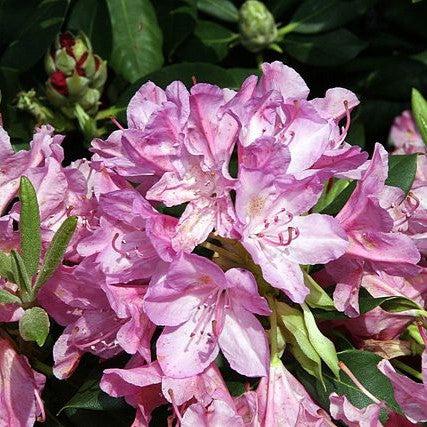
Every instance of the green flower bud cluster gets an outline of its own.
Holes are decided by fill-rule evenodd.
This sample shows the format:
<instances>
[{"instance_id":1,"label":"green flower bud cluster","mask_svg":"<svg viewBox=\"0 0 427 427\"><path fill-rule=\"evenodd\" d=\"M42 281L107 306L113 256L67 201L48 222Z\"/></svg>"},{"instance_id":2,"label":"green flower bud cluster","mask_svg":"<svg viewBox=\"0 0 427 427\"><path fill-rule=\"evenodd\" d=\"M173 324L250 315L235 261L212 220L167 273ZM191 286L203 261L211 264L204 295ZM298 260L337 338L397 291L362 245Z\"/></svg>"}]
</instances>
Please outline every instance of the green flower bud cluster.
<instances>
[{"instance_id":1,"label":"green flower bud cluster","mask_svg":"<svg viewBox=\"0 0 427 427\"><path fill-rule=\"evenodd\" d=\"M96 113L100 103L100 99L107 75L107 64L97 55L93 53L91 43L82 32L75 36L68 31L57 36L54 44L45 57L45 69L49 76L46 85L46 96L52 104L60 108L67 117L74 117L75 105L80 105L90 116Z\"/></svg>"},{"instance_id":2,"label":"green flower bud cluster","mask_svg":"<svg viewBox=\"0 0 427 427\"><path fill-rule=\"evenodd\" d=\"M239 26L241 37L241 42L250 52L258 52L270 46L276 40L277 34L277 27L273 15L261 1L255 0L247 0L241 7L239 11Z\"/></svg>"}]
</instances>

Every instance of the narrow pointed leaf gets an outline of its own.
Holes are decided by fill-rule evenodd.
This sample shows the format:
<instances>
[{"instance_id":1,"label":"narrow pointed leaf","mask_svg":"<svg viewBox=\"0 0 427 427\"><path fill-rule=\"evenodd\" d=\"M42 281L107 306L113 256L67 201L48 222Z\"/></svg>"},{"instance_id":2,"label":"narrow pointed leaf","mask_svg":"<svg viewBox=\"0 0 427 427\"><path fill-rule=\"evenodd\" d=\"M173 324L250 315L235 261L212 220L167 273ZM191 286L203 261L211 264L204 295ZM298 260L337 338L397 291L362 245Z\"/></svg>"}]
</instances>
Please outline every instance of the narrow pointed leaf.
<instances>
[{"instance_id":1,"label":"narrow pointed leaf","mask_svg":"<svg viewBox=\"0 0 427 427\"><path fill-rule=\"evenodd\" d=\"M334 344L325 336L321 332L318 328L315 319L308 306L305 303L301 305L303 312L305 323L308 333L309 338L311 343L321 358L331 370L338 379L340 370L338 364L338 360L336 350Z\"/></svg>"},{"instance_id":2,"label":"narrow pointed leaf","mask_svg":"<svg viewBox=\"0 0 427 427\"><path fill-rule=\"evenodd\" d=\"M321 359L310 341L307 329L305 325L303 314L299 310L281 302L276 302L278 317L278 321L279 327L287 343L289 343L291 352L305 370L312 375L321 381L323 381Z\"/></svg>"},{"instance_id":3,"label":"narrow pointed leaf","mask_svg":"<svg viewBox=\"0 0 427 427\"><path fill-rule=\"evenodd\" d=\"M304 281L307 287L309 288L310 292L306 299L307 304L311 307L316 308L320 308L326 310L336 310L332 299L324 290L310 275L303 271L304 275Z\"/></svg>"},{"instance_id":4,"label":"narrow pointed leaf","mask_svg":"<svg viewBox=\"0 0 427 427\"><path fill-rule=\"evenodd\" d=\"M0 277L8 279L9 281L13 281L12 263L10 255L0 252Z\"/></svg>"},{"instance_id":5,"label":"narrow pointed leaf","mask_svg":"<svg viewBox=\"0 0 427 427\"><path fill-rule=\"evenodd\" d=\"M31 293L31 282L24 262L22 258L16 250L12 250L11 254L12 264L12 269L15 283L18 285L22 296L28 297Z\"/></svg>"},{"instance_id":6,"label":"narrow pointed leaf","mask_svg":"<svg viewBox=\"0 0 427 427\"><path fill-rule=\"evenodd\" d=\"M418 90L412 88L412 110L414 117L416 123L423 140L426 145L427 143L427 101L421 94Z\"/></svg>"},{"instance_id":7,"label":"narrow pointed leaf","mask_svg":"<svg viewBox=\"0 0 427 427\"><path fill-rule=\"evenodd\" d=\"M7 291L3 289L0 289L0 304L21 304L22 302L18 296L14 295Z\"/></svg>"},{"instance_id":8,"label":"narrow pointed leaf","mask_svg":"<svg viewBox=\"0 0 427 427\"><path fill-rule=\"evenodd\" d=\"M41 248L40 216L37 198L35 190L32 184L28 178L23 176L20 181L20 191L19 195L21 204L20 220L19 224L20 234L20 240L22 256L24 262L28 273L30 277L36 274L40 260Z\"/></svg>"},{"instance_id":9,"label":"narrow pointed leaf","mask_svg":"<svg viewBox=\"0 0 427 427\"><path fill-rule=\"evenodd\" d=\"M50 324L49 318L45 310L39 307L34 307L25 311L24 315L23 315L19 321L19 331L22 338L26 341L35 341L40 347L44 344L49 332Z\"/></svg>"},{"instance_id":10,"label":"narrow pointed leaf","mask_svg":"<svg viewBox=\"0 0 427 427\"><path fill-rule=\"evenodd\" d=\"M55 234L45 256L44 262L36 281L34 292L37 292L40 287L51 277L61 262L77 225L77 217L72 216L66 219Z\"/></svg>"}]
</instances>

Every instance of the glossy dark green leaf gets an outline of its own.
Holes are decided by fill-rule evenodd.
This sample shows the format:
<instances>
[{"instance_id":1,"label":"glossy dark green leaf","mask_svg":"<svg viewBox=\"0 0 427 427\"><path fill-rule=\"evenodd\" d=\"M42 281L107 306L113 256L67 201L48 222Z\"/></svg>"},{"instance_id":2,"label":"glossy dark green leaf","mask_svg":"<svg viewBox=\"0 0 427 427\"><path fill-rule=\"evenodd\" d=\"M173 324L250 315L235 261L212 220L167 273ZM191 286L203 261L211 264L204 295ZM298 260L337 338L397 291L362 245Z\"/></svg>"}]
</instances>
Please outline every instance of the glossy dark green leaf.
<instances>
[{"instance_id":1,"label":"glossy dark green leaf","mask_svg":"<svg viewBox=\"0 0 427 427\"><path fill-rule=\"evenodd\" d=\"M313 212L323 212L327 209L329 205L331 205L338 196L350 185L351 181L344 179L335 179L331 182L324 183L324 189L321 196L316 204L313 208Z\"/></svg>"},{"instance_id":2,"label":"glossy dark green leaf","mask_svg":"<svg viewBox=\"0 0 427 427\"><path fill-rule=\"evenodd\" d=\"M40 259L41 249L40 215L36 192L32 184L28 178L24 176L20 179L20 185L19 196L21 204L20 218L19 220L20 242L22 257L29 275L31 277L37 273Z\"/></svg>"},{"instance_id":3,"label":"glossy dark green leaf","mask_svg":"<svg viewBox=\"0 0 427 427\"><path fill-rule=\"evenodd\" d=\"M386 8L385 6L383 15L384 22L389 22L394 29L413 36L419 37L426 41L427 35L425 29L425 16L427 16L427 3L424 1L417 2L417 4L413 4L409 2L397 0L388 0Z\"/></svg>"},{"instance_id":4,"label":"glossy dark green leaf","mask_svg":"<svg viewBox=\"0 0 427 427\"><path fill-rule=\"evenodd\" d=\"M22 30L25 26L37 7L38 0L27 0L19 4L19 11L17 11L16 0L2 0L0 3L0 39L2 44L10 44L12 41L17 40Z\"/></svg>"},{"instance_id":5,"label":"glossy dark green leaf","mask_svg":"<svg viewBox=\"0 0 427 427\"><path fill-rule=\"evenodd\" d=\"M336 192L334 191L331 197L332 200L328 199L327 198L326 203L319 212L323 214L334 215L340 212L350 197L356 187L357 183L356 181L352 181L345 185L345 180L343 183L338 184L336 188Z\"/></svg>"},{"instance_id":6,"label":"glossy dark green leaf","mask_svg":"<svg viewBox=\"0 0 427 427\"><path fill-rule=\"evenodd\" d=\"M238 38L238 35L234 33L227 28L214 22L206 21L198 21L194 33L194 38L190 39L188 44L186 44L180 52L180 55L189 61L196 62L199 60L207 61L206 56L211 51L212 62L217 62L222 60L227 56L230 43Z\"/></svg>"},{"instance_id":7,"label":"glossy dark green leaf","mask_svg":"<svg viewBox=\"0 0 427 427\"><path fill-rule=\"evenodd\" d=\"M385 184L392 186L401 188L406 194L410 191L415 177L417 166L417 154L411 154L409 155L393 155L389 157L389 168L388 177Z\"/></svg>"},{"instance_id":8,"label":"glossy dark green leaf","mask_svg":"<svg viewBox=\"0 0 427 427\"><path fill-rule=\"evenodd\" d=\"M381 358L373 353L359 350L348 350L338 353L338 359L344 363L354 375L365 387L369 391L378 399L385 402L391 409L401 413L401 411L394 398L392 386L389 380L378 370L377 365ZM363 408L372 403L372 400L357 388L349 377L341 371L339 380L327 374L324 374L326 389L319 383L315 381L301 370L298 370L297 377L301 381L308 391L323 408L329 410L329 395L334 392L340 395L345 395L353 405L359 408Z\"/></svg>"},{"instance_id":9,"label":"glossy dark green leaf","mask_svg":"<svg viewBox=\"0 0 427 427\"><path fill-rule=\"evenodd\" d=\"M235 5L229 0L197 0L197 8L201 11L207 14L227 22L238 22L238 11Z\"/></svg>"},{"instance_id":10,"label":"glossy dark green leaf","mask_svg":"<svg viewBox=\"0 0 427 427\"><path fill-rule=\"evenodd\" d=\"M425 144L427 145L427 101L418 90L412 88L412 112L417 125L418 129Z\"/></svg>"},{"instance_id":11,"label":"glossy dark green leaf","mask_svg":"<svg viewBox=\"0 0 427 427\"><path fill-rule=\"evenodd\" d=\"M50 325L49 317L46 312L46 311L39 307L32 307L34 308L27 309L24 314L19 321L19 331L22 338L26 341L35 341L40 347L44 344L49 333Z\"/></svg>"},{"instance_id":12,"label":"glossy dark green leaf","mask_svg":"<svg viewBox=\"0 0 427 427\"><path fill-rule=\"evenodd\" d=\"M140 78L160 68L163 64L162 41L162 34L152 5L149 0L106 0L109 8L113 37L113 49L110 63L116 72L121 75L130 82L134 82Z\"/></svg>"},{"instance_id":13,"label":"glossy dark green leaf","mask_svg":"<svg viewBox=\"0 0 427 427\"><path fill-rule=\"evenodd\" d=\"M232 396L236 396L236 397L240 396L245 392L245 388L243 383L242 382L232 381L227 381L226 384L229 391Z\"/></svg>"},{"instance_id":14,"label":"glossy dark green leaf","mask_svg":"<svg viewBox=\"0 0 427 427\"><path fill-rule=\"evenodd\" d=\"M351 126L346 138L346 142L352 145L356 145L364 149L366 148L365 130L365 126L364 125L360 120L355 120L357 121L352 121Z\"/></svg>"},{"instance_id":15,"label":"glossy dark green leaf","mask_svg":"<svg viewBox=\"0 0 427 427\"><path fill-rule=\"evenodd\" d=\"M47 250L41 270L36 280L35 287L36 292L54 273L61 262L77 225L77 218L73 216L66 219L62 224L55 234Z\"/></svg>"},{"instance_id":16,"label":"glossy dark green leaf","mask_svg":"<svg viewBox=\"0 0 427 427\"><path fill-rule=\"evenodd\" d=\"M422 93L427 93L427 65L415 59L409 58L403 55L396 55L394 56L369 58L359 58L353 62L351 68L349 65L349 71L362 73L363 78L360 79L359 84L366 96L372 99L378 99L405 102L406 107L412 88L416 88ZM370 125L363 116L363 122L366 127ZM391 123L386 121L383 125L389 127ZM360 107L364 107L363 101ZM387 105L381 108L387 108ZM395 76L399 76L398 80Z\"/></svg>"},{"instance_id":17,"label":"glossy dark green leaf","mask_svg":"<svg viewBox=\"0 0 427 427\"><path fill-rule=\"evenodd\" d=\"M265 3L267 7L277 20L277 18L281 18L292 9L302 1L300 0L267 0L263 3Z\"/></svg>"},{"instance_id":18,"label":"glossy dark green leaf","mask_svg":"<svg viewBox=\"0 0 427 427\"><path fill-rule=\"evenodd\" d=\"M107 5L105 0L78 0L71 11L68 21L67 26L71 31L83 31L91 41L94 52L104 59L109 59L110 57L112 45L112 35L111 24L109 15Z\"/></svg>"},{"instance_id":19,"label":"glossy dark green leaf","mask_svg":"<svg viewBox=\"0 0 427 427\"><path fill-rule=\"evenodd\" d=\"M182 3L175 0L169 0L155 5L158 12L158 17L159 23L162 29L164 42L164 50L167 54L169 61L173 58L176 50L194 31L197 19L197 10L195 6L190 5L186 6L182 6ZM177 6L179 3L180 7Z\"/></svg>"},{"instance_id":20,"label":"glossy dark green leaf","mask_svg":"<svg viewBox=\"0 0 427 427\"><path fill-rule=\"evenodd\" d=\"M293 32L307 34L317 33L334 29L344 25L354 19L366 12L369 5L369 0L354 0L350 1L332 0L308 0L301 3L301 4L285 28L287 32Z\"/></svg>"},{"instance_id":21,"label":"glossy dark green leaf","mask_svg":"<svg viewBox=\"0 0 427 427\"><path fill-rule=\"evenodd\" d=\"M286 52L300 61L312 65L333 67L345 63L354 58L363 50L367 47L367 43L357 37L346 29L340 29L332 32L314 36L291 34L285 36L283 43L283 47Z\"/></svg>"},{"instance_id":22,"label":"glossy dark green leaf","mask_svg":"<svg viewBox=\"0 0 427 427\"><path fill-rule=\"evenodd\" d=\"M23 26L17 39L12 42L5 50L0 60L0 66L25 71L37 62L46 52L56 35L59 31L64 20L69 1L67 0L44 0L39 2L28 18L26 22Z\"/></svg>"},{"instance_id":23,"label":"glossy dark green leaf","mask_svg":"<svg viewBox=\"0 0 427 427\"><path fill-rule=\"evenodd\" d=\"M101 390L99 386L100 377L98 376L95 378L91 378L86 381L85 382L74 395L64 406L60 412L61 412L67 409L86 409L94 411L103 411L120 409L124 407L125 405L122 399L113 398Z\"/></svg>"}]
</instances>

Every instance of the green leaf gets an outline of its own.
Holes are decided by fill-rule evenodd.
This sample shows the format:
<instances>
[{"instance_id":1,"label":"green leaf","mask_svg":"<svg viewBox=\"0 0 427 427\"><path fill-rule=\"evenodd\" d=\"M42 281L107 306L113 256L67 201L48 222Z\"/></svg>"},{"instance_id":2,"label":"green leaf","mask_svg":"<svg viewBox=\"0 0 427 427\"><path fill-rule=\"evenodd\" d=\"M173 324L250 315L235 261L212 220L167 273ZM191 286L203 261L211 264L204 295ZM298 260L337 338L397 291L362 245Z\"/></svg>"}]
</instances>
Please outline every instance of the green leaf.
<instances>
[{"instance_id":1,"label":"green leaf","mask_svg":"<svg viewBox=\"0 0 427 427\"><path fill-rule=\"evenodd\" d=\"M49 333L50 323L49 318L45 310L39 307L34 307L25 311L24 315L20 318L19 323L19 331L22 338L26 341L35 341L40 347L44 344L47 337Z\"/></svg>"},{"instance_id":2,"label":"green leaf","mask_svg":"<svg viewBox=\"0 0 427 427\"><path fill-rule=\"evenodd\" d=\"M328 197L326 201L327 204L320 211L321 214L335 215L340 212L350 197L356 187L357 183L356 181L351 181L341 180L336 183L341 182L333 192L331 196L332 200L330 202Z\"/></svg>"},{"instance_id":3,"label":"green leaf","mask_svg":"<svg viewBox=\"0 0 427 427\"><path fill-rule=\"evenodd\" d=\"M303 315L300 311L284 303L276 302L279 328L284 335L286 341L291 346L290 351L306 371L320 380L323 378L322 373L321 359L310 341Z\"/></svg>"},{"instance_id":4,"label":"green leaf","mask_svg":"<svg viewBox=\"0 0 427 427\"><path fill-rule=\"evenodd\" d=\"M122 399L113 398L101 390L99 386L100 376L88 379L78 390L74 395L64 406L59 412L69 409L85 409L95 411L101 411L116 410L124 407L124 403Z\"/></svg>"},{"instance_id":5,"label":"green leaf","mask_svg":"<svg viewBox=\"0 0 427 427\"><path fill-rule=\"evenodd\" d=\"M406 195L410 191L415 177L417 166L417 154L410 154L408 155L395 155L389 156L389 168L388 175L387 179L385 183L388 185L397 187L401 188Z\"/></svg>"},{"instance_id":6,"label":"green leaf","mask_svg":"<svg viewBox=\"0 0 427 427\"><path fill-rule=\"evenodd\" d=\"M9 281L13 281L13 277L12 262L10 255L0 252L0 277L8 279Z\"/></svg>"},{"instance_id":7,"label":"green leaf","mask_svg":"<svg viewBox=\"0 0 427 427\"><path fill-rule=\"evenodd\" d=\"M167 52L169 61L171 61L178 47L192 34L193 34L197 19L197 11L194 5L182 6L171 10L171 5L168 3L174 0L170 0L167 2L156 4L159 23L163 31L164 47L164 51Z\"/></svg>"},{"instance_id":8,"label":"green leaf","mask_svg":"<svg viewBox=\"0 0 427 427\"><path fill-rule=\"evenodd\" d=\"M305 285L309 288L310 292L306 299L307 304L311 307L316 308L320 308L324 310L336 310L332 299L324 290L310 275L303 271Z\"/></svg>"},{"instance_id":9,"label":"green leaf","mask_svg":"<svg viewBox=\"0 0 427 427\"><path fill-rule=\"evenodd\" d=\"M52 276L62 260L68 245L72 237L77 225L77 219L74 215L65 220L55 234L47 250L42 268L36 280L34 292L37 292L40 287Z\"/></svg>"},{"instance_id":10,"label":"green leaf","mask_svg":"<svg viewBox=\"0 0 427 427\"><path fill-rule=\"evenodd\" d=\"M356 120L352 121L350 129L346 137L346 142L347 142L351 145L356 145L364 149L366 148L365 130L365 126L364 125L357 117Z\"/></svg>"},{"instance_id":11,"label":"green leaf","mask_svg":"<svg viewBox=\"0 0 427 427\"><path fill-rule=\"evenodd\" d=\"M19 4L19 13L17 13L16 2L15 0L2 0L0 3L0 39L3 45L9 44L18 38L23 28L24 28L37 7L38 0L27 0Z\"/></svg>"},{"instance_id":12,"label":"green leaf","mask_svg":"<svg viewBox=\"0 0 427 427\"><path fill-rule=\"evenodd\" d=\"M347 350L342 352L338 353L338 359L344 362L357 379L377 398L382 401L386 402L391 409L401 413L400 409L394 398L394 394L392 386L387 377L378 370L377 365L381 358L373 353L365 351L355 350ZM367 407L373 401L357 388L349 377L341 371L338 379L326 374L324 374L326 389L312 379L299 369L297 377L307 389L307 390L320 405L327 410L329 409L329 395L334 392L340 395L345 395L353 405L359 408Z\"/></svg>"},{"instance_id":13,"label":"green leaf","mask_svg":"<svg viewBox=\"0 0 427 427\"><path fill-rule=\"evenodd\" d=\"M400 312L409 311L415 315L419 315L426 316L427 312L420 306L415 302L405 297L395 296L397 297L390 297L380 304L382 309L386 311L395 313Z\"/></svg>"},{"instance_id":14,"label":"green leaf","mask_svg":"<svg viewBox=\"0 0 427 427\"><path fill-rule=\"evenodd\" d=\"M334 29L342 26L366 12L369 5L367 0L342 1L338 0L309 0L303 2L297 10L283 31L284 33L293 32L308 34L317 33Z\"/></svg>"},{"instance_id":15,"label":"green leaf","mask_svg":"<svg viewBox=\"0 0 427 427\"><path fill-rule=\"evenodd\" d=\"M112 35L111 24L107 6L105 0L78 0L75 4L70 14L67 25L72 31L80 31L84 32L91 42L94 52L104 59L109 59L110 57L112 45Z\"/></svg>"},{"instance_id":16,"label":"green leaf","mask_svg":"<svg viewBox=\"0 0 427 427\"><path fill-rule=\"evenodd\" d=\"M284 50L299 61L312 65L332 67L345 63L354 58L363 50L367 47L367 43L363 41L347 30L340 29L329 33L314 36L291 34L286 36L283 41Z\"/></svg>"},{"instance_id":17,"label":"green leaf","mask_svg":"<svg viewBox=\"0 0 427 427\"><path fill-rule=\"evenodd\" d=\"M86 111L78 104L76 104L73 112L74 116L77 120L80 128L84 135L87 141L90 142L97 134L97 128L95 119L88 115Z\"/></svg>"},{"instance_id":18,"label":"green leaf","mask_svg":"<svg viewBox=\"0 0 427 427\"><path fill-rule=\"evenodd\" d=\"M313 208L313 212L324 212L334 201L350 184L351 182L350 180L342 179L334 179L333 181L329 181L325 183L323 192L321 196L316 204Z\"/></svg>"},{"instance_id":19,"label":"green leaf","mask_svg":"<svg viewBox=\"0 0 427 427\"><path fill-rule=\"evenodd\" d=\"M28 178L23 175L20 180L20 188L19 195L21 206L19 225L20 235L20 241L22 256L24 262L28 273L30 277L36 274L39 265L41 250L41 240L40 219L40 215L36 192L32 184Z\"/></svg>"},{"instance_id":20,"label":"green leaf","mask_svg":"<svg viewBox=\"0 0 427 427\"><path fill-rule=\"evenodd\" d=\"M425 98L421 94L418 90L412 88L412 111L418 128L423 140L426 145L427 143L427 102Z\"/></svg>"},{"instance_id":21,"label":"green leaf","mask_svg":"<svg viewBox=\"0 0 427 427\"><path fill-rule=\"evenodd\" d=\"M204 21L200 20L197 24L195 30L195 35L207 48L211 48L215 53L218 60L224 59L228 52L228 46L232 41L237 39L237 35L228 29L218 24L208 21Z\"/></svg>"},{"instance_id":22,"label":"green leaf","mask_svg":"<svg viewBox=\"0 0 427 427\"><path fill-rule=\"evenodd\" d=\"M65 17L66 11L68 4L68 0L43 0L37 4L23 26L17 39L8 46L1 57L0 66L25 71L35 64L46 52L49 46L60 29Z\"/></svg>"},{"instance_id":23,"label":"green leaf","mask_svg":"<svg viewBox=\"0 0 427 427\"><path fill-rule=\"evenodd\" d=\"M297 5L301 3L301 0L267 0L264 2L268 8L275 17L277 22L277 18L281 18L283 16Z\"/></svg>"},{"instance_id":24,"label":"green leaf","mask_svg":"<svg viewBox=\"0 0 427 427\"><path fill-rule=\"evenodd\" d=\"M201 11L207 14L227 22L238 22L238 10L231 1L227 0L197 0L197 8Z\"/></svg>"},{"instance_id":25,"label":"green leaf","mask_svg":"<svg viewBox=\"0 0 427 427\"><path fill-rule=\"evenodd\" d=\"M0 304L20 304L22 303L21 299L17 296L12 294L4 289L0 289Z\"/></svg>"},{"instance_id":26,"label":"green leaf","mask_svg":"<svg viewBox=\"0 0 427 427\"><path fill-rule=\"evenodd\" d=\"M333 342L323 335L319 329L316 323L315 319L308 306L304 302L301 306L303 310L303 314L310 341L313 346L321 358L327 365L335 375L337 378L339 375L339 371L338 360L336 350Z\"/></svg>"},{"instance_id":27,"label":"green leaf","mask_svg":"<svg viewBox=\"0 0 427 427\"><path fill-rule=\"evenodd\" d=\"M12 249L11 253L12 267L14 282L18 285L20 290L21 296L24 300L31 299L31 281L29 276L24 262L22 258L19 253Z\"/></svg>"},{"instance_id":28,"label":"green leaf","mask_svg":"<svg viewBox=\"0 0 427 427\"><path fill-rule=\"evenodd\" d=\"M130 82L134 82L140 78L160 68L163 64L162 43L162 34L158 24L155 12L151 3L149 0L106 0L109 8L113 37L113 49L111 59L111 65L117 73L121 75Z\"/></svg>"},{"instance_id":29,"label":"green leaf","mask_svg":"<svg viewBox=\"0 0 427 427\"><path fill-rule=\"evenodd\" d=\"M231 395L236 397L240 396L245 392L245 388L243 383L238 381L227 381L226 384L229 391Z\"/></svg>"}]
</instances>

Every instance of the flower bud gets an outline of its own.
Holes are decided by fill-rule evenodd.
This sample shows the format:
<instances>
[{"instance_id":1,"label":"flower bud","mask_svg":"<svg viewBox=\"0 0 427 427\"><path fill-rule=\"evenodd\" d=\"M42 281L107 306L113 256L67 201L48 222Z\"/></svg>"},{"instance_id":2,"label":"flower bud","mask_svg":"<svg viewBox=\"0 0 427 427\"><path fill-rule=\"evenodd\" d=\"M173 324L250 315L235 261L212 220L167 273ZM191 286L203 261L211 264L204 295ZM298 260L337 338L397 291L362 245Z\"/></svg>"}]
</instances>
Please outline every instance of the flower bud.
<instances>
[{"instance_id":1,"label":"flower bud","mask_svg":"<svg viewBox=\"0 0 427 427\"><path fill-rule=\"evenodd\" d=\"M91 115L95 114L98 108L100 99L107 75L106 61L104 61L97 55L92 52L92 47L88 38L82 32L75 36L69 32L59 34L45 59L45 67L46 71L49 75L46 85L46 93L47 97L52 104L60 108L63 113L69 117L73 117L76 103L80 105L86 112Z\"/></svg>"},{"instance_id":2,"label":"flower bud","mask_svg":"<svg viewBox=\"0 0 427 427\"><path fill-rule=\"evenodd\" d=\"M271 13L263 3L257 0L247 0L241 7L239 11L239 25L242 45L252 52L258 52L266 48L274 42L277 36L277 27L273 16Z\"/></svg>"}]
</instances>

